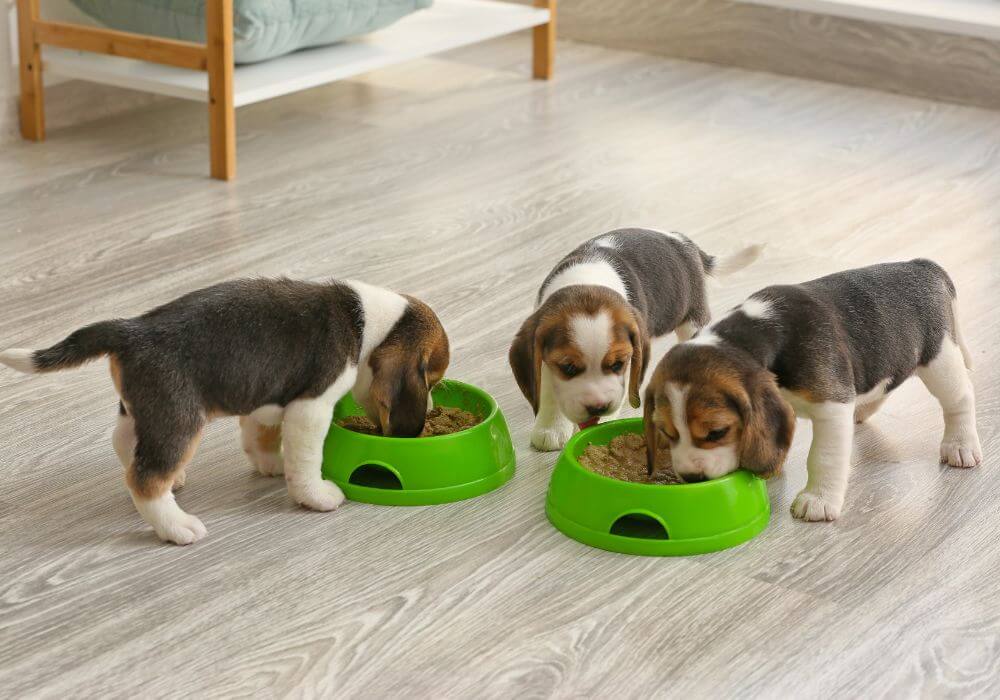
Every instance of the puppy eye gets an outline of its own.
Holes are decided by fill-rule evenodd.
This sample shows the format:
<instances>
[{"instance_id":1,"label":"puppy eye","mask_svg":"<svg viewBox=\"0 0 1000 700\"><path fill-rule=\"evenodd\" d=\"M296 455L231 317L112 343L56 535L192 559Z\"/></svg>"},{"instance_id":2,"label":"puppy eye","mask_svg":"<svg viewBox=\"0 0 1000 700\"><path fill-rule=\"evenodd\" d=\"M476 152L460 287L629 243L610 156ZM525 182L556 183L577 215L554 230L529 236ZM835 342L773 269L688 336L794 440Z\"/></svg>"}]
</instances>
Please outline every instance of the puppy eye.
<instances>
[{"instance_id":1,"label":"puppy eye","mask_svg":"<svg viewBox=\"0 0 1000 700\"><path fill-rule=\"evenodd\" d=\"M617 373L621 372L624 366L623 362L619 360L608 367L612 372Z\"/></svg>"},{"instance_id":2,"label":"puppy eye","mask_svg":"<svg viewBox=\"0 0 1000 700\"><path fill-rule=\"evenodd\" d=\"M714 430L708 432L705 438L706 441L713 442L720 440L728 433L730 427L727 427Z\"/></svg>"},{"instance_id":3,"label":"puppy eye","mask_svg":"<svg viewBox=\"0 0 1000 700\"><path fill-rule=\"evenodd\" d=\"M580 368L571 363L560 364L559 367L560 371L568 378L571 378L577 375L581 372Z\"/></svg>"}]
</instances>

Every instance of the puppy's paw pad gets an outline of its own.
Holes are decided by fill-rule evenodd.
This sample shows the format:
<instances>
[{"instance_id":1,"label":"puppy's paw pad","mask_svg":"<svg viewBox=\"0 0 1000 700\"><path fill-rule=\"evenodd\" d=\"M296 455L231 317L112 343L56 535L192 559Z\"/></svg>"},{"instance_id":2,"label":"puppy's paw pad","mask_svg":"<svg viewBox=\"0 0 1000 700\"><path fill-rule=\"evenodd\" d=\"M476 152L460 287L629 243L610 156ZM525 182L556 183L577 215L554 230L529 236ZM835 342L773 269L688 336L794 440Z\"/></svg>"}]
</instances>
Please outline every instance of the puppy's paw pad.
<instances>
[{"instance_id":1,"label":"puppy's paw pad","mask_svg":"<svg viewBox=\"0 0 1000 700\"><path fill-rule=\"evenodd\" d=\"M316 511L332 511L341 505L345 499L343 492L336 484L325 480L321 480L293 490L291 493L295 501L303 506Z\"/></svg>"},{"instance_id":2,"label":"puppy's paw pad","mask_svg":"<svg viewBox=\"0 0 1000 700\"><path fill-rule=\"evenodd\" d=\"M839 517L842 505L825 495L801 491L792 502L790 510L795 518L807 521L833 521Z\"/></svg>"},{"instance_id":3,"label":"puppy's paw pad","mask_svg":"<svg viewBox=\"0 0 1000 700\"><path fill-rule=\"evenodd\" d=\"M173 522L165 524L156 530L159 537L163 540L179 545L186 545L199 541L207 535L207 529L199 519L193 515L185 514Z\"/></svg>"},{"instance_id":4,"label":"puppy's paw pad","mask_svg":"<svg viewBox=\"0 0 1000 700\"><path fill-rule=\"evenodd\" d=\"M983 455L980 443L977 437L961 439L946 439L942 442L940 450L942 464L946 463L952 467L969 468L981 465Z\"/></svg>"},{"instance_id":5,"label":"puppy's paw pad","mask_svg":"<svg viewBox=\"0 0 1000 700\"><path fill-rule=\"evenodd\" d=\"M557 427L536 428L532 431L530 440L533 447L538 450L545 452L561 450L573 434L574 430L571 425L567 428Z\"/></svg>"}]
</instances>

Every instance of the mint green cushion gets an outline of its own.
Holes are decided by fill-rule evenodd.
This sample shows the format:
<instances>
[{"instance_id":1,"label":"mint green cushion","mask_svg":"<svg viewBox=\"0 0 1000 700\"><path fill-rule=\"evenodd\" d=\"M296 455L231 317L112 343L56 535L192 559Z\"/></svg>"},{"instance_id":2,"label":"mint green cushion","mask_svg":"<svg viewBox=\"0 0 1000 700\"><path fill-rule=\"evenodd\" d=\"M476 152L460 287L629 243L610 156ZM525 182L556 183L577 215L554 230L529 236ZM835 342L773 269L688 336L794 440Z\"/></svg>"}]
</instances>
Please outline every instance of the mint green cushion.
<instances>
[{"instance_id":1,"label":"mint green cushion","mask_svg":"<svg viewBox=\"0 0 1000 700\"><path fill-rule=\"evenodd\" d=\"M269 59L298 49L329 44L386 27L408 14L431 5L434 0L234 0L234 54L236 63L249 63ZM102 24L118 30L197 42L205 42L204 0L71 0L77 7Z\"/></svg>"}]
</instances>

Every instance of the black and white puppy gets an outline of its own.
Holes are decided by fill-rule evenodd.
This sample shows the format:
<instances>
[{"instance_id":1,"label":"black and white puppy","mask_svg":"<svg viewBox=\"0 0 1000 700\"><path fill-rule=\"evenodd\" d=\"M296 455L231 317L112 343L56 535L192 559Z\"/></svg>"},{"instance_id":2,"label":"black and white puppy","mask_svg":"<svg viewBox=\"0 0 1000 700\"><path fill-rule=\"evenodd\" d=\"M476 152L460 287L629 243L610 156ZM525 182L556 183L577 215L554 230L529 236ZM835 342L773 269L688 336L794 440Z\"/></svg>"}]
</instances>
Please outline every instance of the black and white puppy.
<instances>
[{"instance_id":1,"label":"black and white puppy","mask_svg":"<svg viewBox=\"0 0 1000 700\"><path fill-rule=\"evenodd\" d=\"M535 312L523 323L510 348L509 361L520 389L531 404L536 417L530 440L535 448L545 451L560 450L576 430L596 423L603 417L614 417L621 409L626 393L626 375L631 406L639 407L639 389L650 358L650 339L675 331L680 341L689 338L710 320L705 284L706 275L721 276L741 269L757 258L762 247L753 245L727 258L718 259L705 253L685 235L641 229L618 229L585 242L560 261L547 276L538 294Z\"/></svg>"},{"instance_id":2,"label":"black and white puppy","mask_svg":"<svg viewBox=\"0 0 1000 700\"><path fill-rule=\"evenodd\" d=\"M742 467L768 477L781 469L791 443L796 413L813 421L813 438L807 461L808 483L790 505L793 516L807 520L834 520L840 515L848 483L854 426L874 414L890 392L915 373L942 406L945 424L940 460L958 468L980 465L982 452L976 426L973 386L969 377L970 357L959 328L955 287L946 272L932 261L919 259L908 262L883 264L842 272L800 284L766 287L691 340L671 349L656 369L645 396L645 425L648 449L662 439L670 444L674 470L687 481L715 478Z\"/></svg>"},{"instance_id":3,"label":"black and white puppy","mask_svg":"<svg viewBox=\"0 0 1000 700\"><path fill-rule=\"evenodd\" d=\"M416 436L424 426L431 388L442 378L449 362L449 339L434 312L420 300L356 281L314 283L284 279L254 279L227 282L193 292L135 318L104 321L80 329L50 348L34 351L15 349L0 353L1 363L27 373L61 370L106 355L120 401L118 422L113 439L115 449L126 470L126 481L137 509L161 539L185 545L203 538L207 531L199 519L178 507L171 489L181 486L206 422L217 416L240 415L243 449L261 474L285 476L290 495L301 505L320 511L334 510L345 498L339 487L321 477L322 448L336 402L350 391L387 436Z\"/></svg>"}]
</instances>

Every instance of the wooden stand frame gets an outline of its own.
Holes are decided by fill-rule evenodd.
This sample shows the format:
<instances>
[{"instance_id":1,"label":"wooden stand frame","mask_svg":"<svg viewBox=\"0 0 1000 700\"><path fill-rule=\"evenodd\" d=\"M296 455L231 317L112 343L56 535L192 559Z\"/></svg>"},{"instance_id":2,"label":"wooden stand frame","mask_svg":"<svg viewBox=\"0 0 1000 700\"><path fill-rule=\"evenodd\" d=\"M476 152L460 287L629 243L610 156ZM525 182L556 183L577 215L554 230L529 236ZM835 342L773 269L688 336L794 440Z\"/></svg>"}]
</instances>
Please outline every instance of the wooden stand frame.
<instances>
[{"instance_id":1,"label":"wooden stand frame","mask_svg":"<svg viewBox=\"0 0 1000 700\"><path fill-rule=\"evenodd\" d=\"M45 137L42 49L43 45L137 60L207 73L211 177L221 180L233 180L236 174L236 159L233 38L233 0L206 0L206 44L199 44L96 27L46 21L40 17L39 0L16 0L18 17L21 134L27 140L42 141ZM533 27L533 77L547 80L552 76L555 50L556 0L534 0L534 7L549 9L548 22Z\"/></svg>"},{"instance_id":2,"label":"wooden stand frame","mask_svg":"<svg viewBox=\"0 0 1000 700\"><path fill-rule=\"evenodd\" d=\"M554 67L556 32L557 0L534 0L534 6L550 10L550 19L548 23L533 28L533 78L547 80L552 78Z\"/></svg>"}]
</instances>

